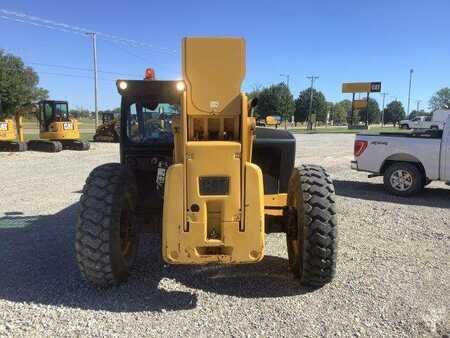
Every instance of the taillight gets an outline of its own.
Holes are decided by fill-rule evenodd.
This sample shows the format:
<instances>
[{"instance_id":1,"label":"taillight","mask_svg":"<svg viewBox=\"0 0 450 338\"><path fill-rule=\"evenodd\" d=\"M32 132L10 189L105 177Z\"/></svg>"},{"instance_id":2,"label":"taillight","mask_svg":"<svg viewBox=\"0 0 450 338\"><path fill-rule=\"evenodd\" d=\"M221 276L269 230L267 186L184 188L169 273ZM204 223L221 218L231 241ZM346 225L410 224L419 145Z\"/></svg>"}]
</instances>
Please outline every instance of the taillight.
<instances>
[{"instance_id":1,"label":"taillight","mask_svg":"<svg viewBox=\"0 0 450 338\"><path fill-rule=\"evenodd\" d=\"M368 142L363 140L356 140L354 144L354 156L357 157L361 155L366 149L368 145Z\"/></svg>"}]
</instances>

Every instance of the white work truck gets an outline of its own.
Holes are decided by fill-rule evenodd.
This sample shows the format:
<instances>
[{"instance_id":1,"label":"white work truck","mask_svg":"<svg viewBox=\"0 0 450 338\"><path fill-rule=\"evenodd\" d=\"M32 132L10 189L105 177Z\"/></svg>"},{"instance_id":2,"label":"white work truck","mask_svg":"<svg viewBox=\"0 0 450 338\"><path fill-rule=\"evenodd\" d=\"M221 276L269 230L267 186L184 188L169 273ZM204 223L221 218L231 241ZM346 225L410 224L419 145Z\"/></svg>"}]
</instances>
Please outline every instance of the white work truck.
<instances>
[{"instance_id":1,"label":"white work truck","mask_svg":"<svg viewBox=\"0 0 450 338\"><path fill-rule=\"evenodd\" d=\"M402 129L442 129L445 121L447 117L450 112L450 110L446 109L440 109L433 112L431 116L418 116L410 120L401 120L398 126Z\"/></svg>"},{"instance_id":2,"label":"white work truck","mask_svg":"<svg viewBox=\"0 0 450 338\"><path fill-rule=\"evenodd\" d=\"M421 191L424 187L432 181L441 181L450 182L450 115L447 116L443 130L431 130L401 133L358 134L355 139L354 150L355 159L351 164L352 169L371 173L368 177L384 176L384 187L393 194L403 196L409 196Z\"/></svg>"}]
</instances>

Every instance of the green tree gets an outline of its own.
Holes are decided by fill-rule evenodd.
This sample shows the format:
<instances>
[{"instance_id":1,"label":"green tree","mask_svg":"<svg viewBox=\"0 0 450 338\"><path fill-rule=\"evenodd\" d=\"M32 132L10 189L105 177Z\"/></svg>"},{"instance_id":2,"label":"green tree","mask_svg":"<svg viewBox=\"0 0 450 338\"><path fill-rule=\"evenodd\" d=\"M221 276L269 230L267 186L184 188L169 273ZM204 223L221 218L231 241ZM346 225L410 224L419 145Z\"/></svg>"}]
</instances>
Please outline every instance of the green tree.
<instances>
[{"instance_id":1,"label":"green tree","mask_svg":"<svg viewBox=\"0 0 450 338\"><path fill-rule=\"evenodd\" d=\"M259 91L253 91L248 94L249 98L258 97L258 104L256 108L256 113L258 117L264 118L271 115L278 115L290 119L294 112L295 108L293 97L287 86L283 83L279 83L263 89Z\"/></svg>"},{"instance_id":2,"label":"green tree","mask_svg":"<svg viewBox=\"0 0 450 338\"><path fill-rule=\"evenodd\" d=\"M48 98L48 90L38 87L39 77L33 70L31 67L26 67L20 58L11 54L6 53L2 50L0 50L0 99L2 107L1 111L8 116L14 114L17 109L22 105L44 99Z\"/></svg>"},{"instance_id":3,"label":"green tree","mask_svg":"<svg viewBox=\"0 0 450 338\"><path fill-rule=\"evenodd\" d=\"M343 100L333 105L333 118L334 124L340 124L347 123L347 118L351 109L351 101L349 100Z\"/></svg>"},{"instance_id":4,"label":"green tree","mask_svg":"<svg viewBox=\"0 0 450 338\"><path fill-rule=\"evenodd\" d=\"M440 109L450 109L450 88L448 87L444 87L437 91L431 98L429 102L429 107L431 111L432 111Z\"/></svg>"},{"instance_id":5,"label":"green tree","mask_svg":"<svg viewBox=\"0 0 450 338\"><path fill-rule=\"evenodd\" d=\"M365 122L367 122L365 120L367 115L366 115L368 112L368 120L369 124L378 123L380 122L380 118L381 114L378 103L375 99L369 98L368 107L364 109L363 109L359 112L360 120L360 121Z\"/></svg>"},{"instance_id":6,"label":"green tree","mask_svg":"<svg viewBox=\"0 0 450 338\"><path fill-rule=\"evenodd\" d=\"M295 114L294 112L296 122L303 122L307 120L308 116L309 109L311 88L307 89L299 93L299 97L295 101ZM316 121L325 122L327 114L328 109L327 102L323 93L314 89L313 90L312 114L316 114Z\"/></svg>"},{"instance_id":7,"label":"green tree","mask_svg":"<svg viewBox=\"0 0 450 338\"><path fill-rule=\"evenodd\" d=\"M392 123L395 125L394 126L401 120L405 118L405 111L401 102L399 101L391 101L386 107L384 114L384 119L385 123Z\"/></svg>"}]
</instances>

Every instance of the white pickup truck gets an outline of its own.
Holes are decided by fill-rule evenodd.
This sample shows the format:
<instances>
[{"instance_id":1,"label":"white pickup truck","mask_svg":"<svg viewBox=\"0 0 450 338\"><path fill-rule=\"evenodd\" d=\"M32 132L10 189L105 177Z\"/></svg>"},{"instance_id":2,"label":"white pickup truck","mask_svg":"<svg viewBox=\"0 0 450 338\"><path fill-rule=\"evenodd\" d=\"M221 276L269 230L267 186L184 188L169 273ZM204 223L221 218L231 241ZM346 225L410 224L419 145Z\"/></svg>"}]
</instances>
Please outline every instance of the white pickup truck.
<instances>
[{"instance_id":1,"label":"white pickup truck","mask_svg":"<svg viewBox=\"0 0 450 338\"><path fill-rule=\"evenodd\" d=\"M410 120L401 120L398 126L402 129L442 129L445 121L447 117L450 112L450 110L446 109L440 109L433 112L432 116L418 116Z\"/></svg>"},{"instance_id":2,"label":"white pickup truck","mask_svg":"<svg viewBox=\"0 0 450 338\"><path fill-rule=\"evenodd\" d=\"M450 115L447 116L443 130L431 130L401 133L358 134L355 139L354 154L355 159L351 164L352 169L372 173L368 177L383 176L385 188L391 193L402 196L409 196L419 192L432 181L444 181L450 184Z\"/></svg>"}]
</instances>

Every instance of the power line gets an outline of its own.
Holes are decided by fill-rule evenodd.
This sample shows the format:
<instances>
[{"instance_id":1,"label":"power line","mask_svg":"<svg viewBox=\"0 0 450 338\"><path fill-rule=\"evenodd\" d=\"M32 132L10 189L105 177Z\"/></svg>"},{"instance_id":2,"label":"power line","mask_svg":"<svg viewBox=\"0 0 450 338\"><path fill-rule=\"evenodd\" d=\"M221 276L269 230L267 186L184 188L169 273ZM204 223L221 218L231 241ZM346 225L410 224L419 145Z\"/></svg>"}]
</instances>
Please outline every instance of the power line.
<instances>
[{"instance_id":1,"label":"power line","mask_svg":"<svg viewBox=\"0 0 450 338\"><path fill-rule=\"evenodd\" d=\"M40 66L58 68L75 70L82 71L88 71L92 72L94 70L90 68L85 68L77 67L62 65L51 64L36 62L28 62L28 64L30 64ZM99 73L118 75L130 76L139 78L142 76L134 74L123 73L108 71L98 70Z\"/></svg>"},{"instance_id":2,"label":"power line","mask_svg":"<svg viewBox=\"0 0 450 338\"><path fill-rule=\"evenodd\" d=\"M17 18L9 17L2 15L0 15L0 18L12 21L28 24L39 27L41 27L57 31L61 31L61 32L77 34L83 36L83 34L79 32L67 30L65 29L54 27L47 25L42 24L35 22L31 22L27 21Z\"/></svg>"},{"instance_id":3,"label":"power line","mask_svg":"<svg viewBox=\"0 0 450 338\"><path fill-rule=\"evenodd\" d=\"M27 67L27 65L33 65L46 67L57 68L73 70L82 71L87 71L92 72L93 70L92 68L74 67L75 66L60 65L47 63L37 62L24 62L24 66ZM119 75L128 76L132 78L138 78L138 79L142 77L142 74L138 75L138 74L125 73L110 71L102 70L98 70L99 74L100 73L115 75ZM0 50L4 49L3 50L10 54L14 54L14 52L5 48L0 47ZM34 69L34 70L38 72L38 70Z\"/></svg>"},{"instance_id":4,"label":"power line","mask_svg":"<svg viewBox=\"0 0 450 338\"><path fill-rule=\"evenodd\" d=\"M61 73L53 72L41 71L33 69L33 71L39 74L43 74L50 75L68 77L76 78L80 78L93 79L93 76L83 75L77 74ZM15 67L2 67L2 69L12 71L16 71L19 69ZM110 78L99 78L100 80L105 81L112 81L114 82L118 79ZM26 67L23 71L27 71Z\"/></svg>"},{"instance_id":5,"label":"power line","mask_svg":"<svg viewBox=\"0 0 450 338\"><path fill-rule=\"evenodd\" d=\"M28 24L36 26L68 33L78 34L83 36L87 33L92 33L94 31L86 28L81 27L46 19L39 17L18 12L6 10L7 9L0 9L0 18ZM170 54L176 54L176 51L165 47L158 47L151 44L131 39L125 38L115 35L107 33L95 31L98 37L102 39L113 41L136 48L144 48Z\"/></svg>"},{"instance_id":6,"label":"power line","mask_svg":"<svg viewBox=\"0 0 450 338\"><path fill-rule=\"evenodd\" d=\"M80 78L93 79L93 76L83 75L74 74L62 73L49 72L41 71L37 71L38 74L42 74L60 76L67 77ZM99 78L100 80L105 81L116 81L116 79Z\"/></svg>"}]
</instances>

